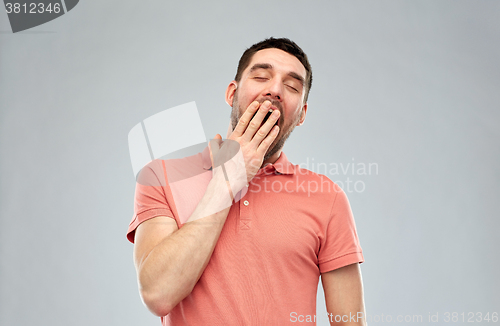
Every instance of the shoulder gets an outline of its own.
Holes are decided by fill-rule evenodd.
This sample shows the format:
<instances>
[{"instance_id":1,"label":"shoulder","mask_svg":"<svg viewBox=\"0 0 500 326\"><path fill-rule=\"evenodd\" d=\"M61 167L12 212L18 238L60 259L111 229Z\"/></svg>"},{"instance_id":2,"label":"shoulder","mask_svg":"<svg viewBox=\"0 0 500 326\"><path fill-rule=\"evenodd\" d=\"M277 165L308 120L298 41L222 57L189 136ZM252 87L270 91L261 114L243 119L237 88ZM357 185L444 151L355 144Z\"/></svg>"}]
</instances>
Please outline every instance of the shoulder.
<instances>
[{"instance_id":1,"label":"shoulder","mask_svg":"<svg viewBox=\"0 0 500 326\"><path fill-rule=\"evenodd\" d=\"M137 176L137 183L144 185L151 185L164 186L169 183L189 178L207 171L208 170L202 153L198 153L187 157L163 159L161 158L152 160L141 169Z\"/></svg>"},{"instance_id":2,"label":"shoulder","mask_svg":"<svg viewBox=\"0 0 500 326\"><path fill-rule=\"evenodd\" d=\"M341 187L324 174L317 173L312 171L308 169L303 168L298 165L294 165L294 176L298 182L304 182L311 186L314 190L316 185L318 186L317 192L318 192L335 196L338 193L343 191Z\"/></svg>"}]
</instances>

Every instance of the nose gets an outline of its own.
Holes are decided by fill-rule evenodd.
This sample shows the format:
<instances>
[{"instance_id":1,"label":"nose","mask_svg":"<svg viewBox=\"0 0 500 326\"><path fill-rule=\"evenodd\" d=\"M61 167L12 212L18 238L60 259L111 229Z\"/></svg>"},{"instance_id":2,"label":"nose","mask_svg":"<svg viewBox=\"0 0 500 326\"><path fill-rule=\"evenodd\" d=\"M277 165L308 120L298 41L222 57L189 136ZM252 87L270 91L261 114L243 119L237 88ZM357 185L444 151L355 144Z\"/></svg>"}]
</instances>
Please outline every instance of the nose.
<instances>
[{"instance_id":1,"label":"nose","mask_svg":"<svg viewBox=\"0 0 500 326\"><path fill-rule=\"evenodd\" d=\"M281 82L280 82L278 78L273 78L268 82L264 91L264 95L268 97L270 97L279 101L281 101L283 97L283 86Z\"/></svg>"}]
</instances>

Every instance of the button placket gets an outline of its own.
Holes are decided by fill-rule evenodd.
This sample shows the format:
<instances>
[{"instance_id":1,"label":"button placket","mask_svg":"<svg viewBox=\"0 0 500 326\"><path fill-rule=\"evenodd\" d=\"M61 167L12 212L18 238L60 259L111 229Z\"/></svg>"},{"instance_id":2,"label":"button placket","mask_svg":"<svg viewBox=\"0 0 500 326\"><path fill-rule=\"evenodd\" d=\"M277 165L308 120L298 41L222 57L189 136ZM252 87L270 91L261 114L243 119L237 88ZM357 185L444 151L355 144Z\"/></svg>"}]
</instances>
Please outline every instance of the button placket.
<instances>
[{"instance_id":1,"label":"button placket","mask_svg":"<svg viewBox=\"0 0 500 326\"><path fill-rule=\"evenodd\" d=\"M244 231L245 230L251 230L251 209L250 205L252 200L250 193L247 193L245 197L240 203L240 212L239 229Z\"/></svg>"}]
</instances>

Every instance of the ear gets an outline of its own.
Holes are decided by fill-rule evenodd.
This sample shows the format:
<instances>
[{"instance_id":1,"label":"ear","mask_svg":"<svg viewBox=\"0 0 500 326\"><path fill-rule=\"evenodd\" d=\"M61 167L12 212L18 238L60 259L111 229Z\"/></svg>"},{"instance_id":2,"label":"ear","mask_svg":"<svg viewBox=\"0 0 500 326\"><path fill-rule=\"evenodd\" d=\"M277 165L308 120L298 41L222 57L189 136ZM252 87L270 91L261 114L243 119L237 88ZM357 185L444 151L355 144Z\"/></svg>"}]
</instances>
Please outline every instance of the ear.
<instances>
[{"instance_id":1,"label":"ear","mask_svg":"<svg viewBox=\"0 0 500 326\"><path fill-rule=\"evenodd\" d=\"M304 122L306 117L307 107L308 106L306 102L303 106L301 111L299 120L296 126L301 126Z\"/></svg>"},{"instance_id":2,"label":"ear","mask_svg":"<svg viewBox=\"0 0 500 326\"><path fill-rule=\"evenodd\" d=\"M233 105L233 101L234 97L237 87L237 82L233 80L228 86L226 90L225 97L226 103L230 106L232 107Z\"/></svg>"}]
</instances>

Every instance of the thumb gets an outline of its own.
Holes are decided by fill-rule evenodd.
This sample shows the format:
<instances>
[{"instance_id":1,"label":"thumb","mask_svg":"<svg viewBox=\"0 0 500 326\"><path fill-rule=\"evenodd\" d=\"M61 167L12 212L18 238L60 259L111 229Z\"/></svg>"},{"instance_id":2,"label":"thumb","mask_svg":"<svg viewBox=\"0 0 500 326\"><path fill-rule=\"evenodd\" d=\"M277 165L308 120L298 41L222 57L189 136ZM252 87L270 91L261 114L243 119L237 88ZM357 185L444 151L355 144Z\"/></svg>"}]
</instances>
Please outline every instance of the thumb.
<instances>
[{"instance_id":1,"label":"thumb","mask_svg":"<svg viewBox=\"0 0 500 326\"><path fill-rule=\"evenodd\" d=\"M219 147L220 149L220 145L221 146L223 142L222 141L222 136L219 134L217 134L213 137L215 138L211 141L215 141L217 145L218 143Z\"/></svg>"},{"instance_id":2,"label":"thumb","mask_svg":"<svg viewBox=\"0 0 500 326\"><path fill-rule=\"evenodd\" d=\"M221 145L222 138L220 134L216 134L213 140L212 138L209 142L210 157L211 157L212 165L214 168L214 160L220 148L220 143Z\"/></svg>"}]
</instances>

